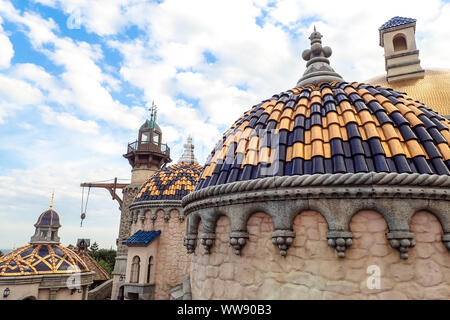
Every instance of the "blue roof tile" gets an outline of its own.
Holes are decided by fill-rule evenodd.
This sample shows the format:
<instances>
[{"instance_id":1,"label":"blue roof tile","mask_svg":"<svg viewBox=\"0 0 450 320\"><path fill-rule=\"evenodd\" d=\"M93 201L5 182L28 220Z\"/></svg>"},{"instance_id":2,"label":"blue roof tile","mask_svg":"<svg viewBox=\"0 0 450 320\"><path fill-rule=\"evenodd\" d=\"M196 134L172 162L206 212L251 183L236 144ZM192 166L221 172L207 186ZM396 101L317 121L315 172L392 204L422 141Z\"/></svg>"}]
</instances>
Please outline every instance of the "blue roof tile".
<instances>
[{"instance_id":1,"label":"blue roof tile","mask_svg":"<svg viewBox=\"0 0 450 320\"><path fill-rule=\"evenodd\" d=\"M382 30L397 26L407 24L412 23L416 21L416 19L409 18L396 16L392 18L381 26L378 30Z\"/></svg>"},{"instance_id":2,"label":"blue roof tile","mask_svg":"<svg viewBox=\"0 0 450 320\"><path fill-rule=\"evenodd\" d=\"M124 242L125 244L130 245L138 245L143 244L147 245L150 243L161 234L161 230L153 231L147 231L139 230L126 240Z\"/></svg>"}]
</instances>

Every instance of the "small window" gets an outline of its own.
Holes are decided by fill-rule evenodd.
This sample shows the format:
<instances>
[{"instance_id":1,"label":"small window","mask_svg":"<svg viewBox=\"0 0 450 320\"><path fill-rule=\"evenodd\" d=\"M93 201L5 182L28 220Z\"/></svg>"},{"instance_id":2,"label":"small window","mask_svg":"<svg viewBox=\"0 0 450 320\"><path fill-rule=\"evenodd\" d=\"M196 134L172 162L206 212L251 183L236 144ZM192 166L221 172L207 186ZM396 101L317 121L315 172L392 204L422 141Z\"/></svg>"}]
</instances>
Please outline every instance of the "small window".
<instances>
[{"instance_id":1,"label":"small window","mask_svg":"<svg viewBox=\"0 0 450 320\"><path fill-rule=\"evenodd\" d=\"M149 284L151 280L151 276L152 264L152 259L153 261L152 257L150 257L148 263L147 276L146 283L148 283Z\"/></svg>"},{"instance_id":2,"label":"small window","mask_svg":"<svg viewBox=\"0 0 450 320\"><path fill-rule=\"evenodd\" d=\"M47 236L47 232L45 231L41 231L41 237L46 237Z\"/></svg>"},{"instance_id":3,"label":"small window","mask_svg":"<svg viewBox=\"0 0 450 320\"><path fill-rule=\"evenodd\" d=\"M153 143L155 144L159 144L159 134L154 132L153 135Z\"/></svg>"},{"instance_id":4,"label":"small window","mask_svg":"<svg viewBox=\"0 0 450 320\"><path fill-rule=\"evenodd\" d=\"M141 142L144 143L149 142L150 140L150 134L149 132L146 132L142 133L142 135Z\"/></svg>"},{"instance_id":5,"label":"small window","mask_svg":"<svg viewBox=\"0 0 450 320\"><path fill-rule=\"evenodd\" d=\"M51 234L51 240L55 240L55 236L56 232L54 231L52 231Z\"/></svg>"},{"instance_id":6,"label":"small window","mask_svg":"<svg viewBox=\"0 0 450 320\"><path fill-rule=\"evenodd\" d=\"M407 45L405 37L402 35L396 35L393 40L394 51L398 51L405 50L407 49Z\"/></svg>"},{"instance_id":7,"label":"small window","mask_svg":"<svg viewBox=\"0 0 450 320\"><path fill-rule=\"evenodd\" d=\"M132 261L131 270L131 277L130 282L133 283L137 283L139 282L140 264L140 260L139 256L135 256Z\"/></svg>"}]
</instances>

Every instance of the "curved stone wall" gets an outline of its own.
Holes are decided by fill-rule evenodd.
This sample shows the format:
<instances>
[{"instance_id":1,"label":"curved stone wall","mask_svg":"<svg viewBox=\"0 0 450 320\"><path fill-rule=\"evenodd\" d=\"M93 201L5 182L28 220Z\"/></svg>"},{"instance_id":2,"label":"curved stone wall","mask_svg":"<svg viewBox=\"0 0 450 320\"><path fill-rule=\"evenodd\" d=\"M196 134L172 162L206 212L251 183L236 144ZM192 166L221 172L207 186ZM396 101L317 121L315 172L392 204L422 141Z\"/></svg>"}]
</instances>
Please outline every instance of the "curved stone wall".
<instances>
[{"instance_id":1,"label":"curved stone wall","mask_svg":"<svg viewBox=\"0 0 450 320\"><path fill-rule=\"evenodd\" d=\"M346 249L344 258L338 258L338 252L330 246L327 231L331 228L321 213L311 210L298 211L292 223L295 234L286 256L280 255L280 250L273 242L274 223L270 215L256 211L248 219L246 225L248 236L238 255L230 245L230 233L232 229L229 218L222 215L214 224L207 220L199 222L198 233L205 235L215 234L213 245L208 247L196 240L191 260L190 272L192 299L450 299L450 255L442 240L443 230L440 221L430 213L419 209L409 220L409 230L414 234L415 246L409 248L407 259L402 258L386 236L389 231L385 218L375 211L362 209L351 217L349 231L352 235L352 243ZM215 229L202 230L204 222L208 226L214 225Z\"/></svg>"}]
</instances>

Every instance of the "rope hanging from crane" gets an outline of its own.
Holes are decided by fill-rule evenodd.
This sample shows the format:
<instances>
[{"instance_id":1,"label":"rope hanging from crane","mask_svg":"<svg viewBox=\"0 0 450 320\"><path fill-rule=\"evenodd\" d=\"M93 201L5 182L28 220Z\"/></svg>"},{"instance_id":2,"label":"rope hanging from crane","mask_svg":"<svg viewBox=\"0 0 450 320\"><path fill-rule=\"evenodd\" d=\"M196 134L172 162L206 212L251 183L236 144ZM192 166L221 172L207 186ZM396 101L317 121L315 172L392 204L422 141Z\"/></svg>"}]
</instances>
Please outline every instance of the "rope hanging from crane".
<instances>
[{"instance_id":1,"label":"rope hanging from crane","mask_svg":"<svg viewBox=\"0 0 450 320\"><path fill-rule=\"evenodd\" d=\"M82 187L82 193L81 210L81 220L80 227L82 227L83 220L86 218L86 214L89 197L91 187L89 186L87 195L86 199L86 203L84 204L84 187ZM83 207L84 205L84 210L83 211Z\"/></svg>"}]
</instances>

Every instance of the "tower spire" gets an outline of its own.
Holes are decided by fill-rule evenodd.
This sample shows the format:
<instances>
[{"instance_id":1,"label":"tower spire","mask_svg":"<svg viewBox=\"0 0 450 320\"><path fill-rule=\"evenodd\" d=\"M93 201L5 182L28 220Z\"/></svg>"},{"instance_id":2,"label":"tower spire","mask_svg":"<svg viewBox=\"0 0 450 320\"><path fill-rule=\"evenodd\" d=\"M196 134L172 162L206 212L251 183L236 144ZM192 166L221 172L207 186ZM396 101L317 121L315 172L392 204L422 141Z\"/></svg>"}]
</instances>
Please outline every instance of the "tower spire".
<instances>
[{"instance_id":1,"label":"tower spire","mask_svg":"<svg viewBox=\"0 0 450 320\"><path fill-rule=\"evenodd\" d=\"M327 46L323 47L321 39L322 37L321 33L317 31L314 25L314 30L309 38L311 42L311 48L303 51L302 58L307 62L306 66L307 68L302 77L297 83L297 86L302 86L308 84L319 84L320 82L343 81L342 77L334 71L334 69L330 66L330 62L327 58L331 56L332 52L331 48Z\"/></svg>"},{"instance_id":2,"label":"tower spire","mask_svg":"<svg viewBox=\"0 0 450 320\"><path fill-rule=\"evenodd\" d=\"M52 193L52 196L50 206L50 210L53 210L54 194L54 190Z\"/></svg>"},{"instance_id":3,"label":"tower spire","mask_svg":"<svg viewBox=\"0 0 450 320\"><path fill-rule=\"evenodd\" d=\"M196 158L195 157L193 150L194 150L194 146L192 143L192 137L189 135L187 139L187 141L184 145L184 151L182 155L178 161L178 163L198 164L198 162Z\"/></svg>"}]
</instances>

